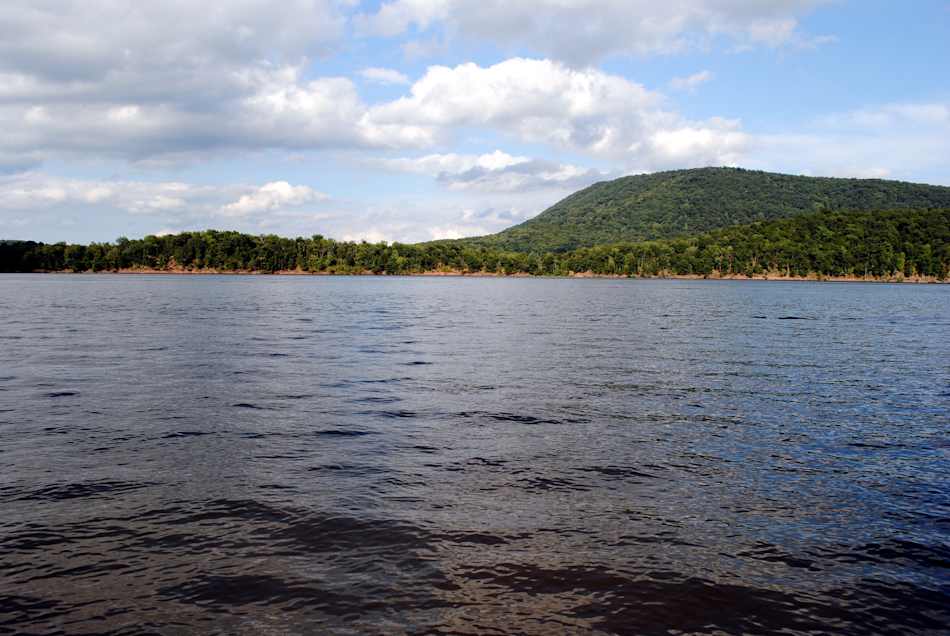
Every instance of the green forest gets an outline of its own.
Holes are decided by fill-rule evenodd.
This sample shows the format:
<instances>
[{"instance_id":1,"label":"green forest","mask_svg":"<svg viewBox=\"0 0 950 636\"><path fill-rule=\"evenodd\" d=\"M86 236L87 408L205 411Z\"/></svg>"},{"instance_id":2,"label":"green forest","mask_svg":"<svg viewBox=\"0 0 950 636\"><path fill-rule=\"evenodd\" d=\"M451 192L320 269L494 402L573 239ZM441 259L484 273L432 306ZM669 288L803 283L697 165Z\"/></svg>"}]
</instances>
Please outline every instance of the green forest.
<instances>
[{"instance_id":1,"label":"green forest","mask_svg":"<svg viewBox=\"0 0 950 636\"><path fill-rule=\"evenodd\" d=\"M334 274L413 274L432 272L550 275L590 274L641 277L672 275L728 276L732 275L843 276L885 278L919 276L950 279L950 208L879 211L816 212L783 219L740 225L680 238L619 243L561 251L517 252L458 241L417 244L340 242L319 236L292 239L211 230L87 245L9 241L0 243L0 272L61 271L84 272L131 270L254 272L269 273L287 271Z\"/></svg>"},{"instance_id":2,"label":"green forest","mask_svg":"<svg viewBox=\"0 0 950 636\"><path fill-rule=\"evenodd\" d=\"M830 210L872 210L950 208L950 187L885 180L796 176L735 168L709 167L629 176L596 184L572 194L528 221L493 235L460 240L465 245L503 250L528 252L569 251L582 247L692 236L722 228Z\"/></svg>"}]
</instances>

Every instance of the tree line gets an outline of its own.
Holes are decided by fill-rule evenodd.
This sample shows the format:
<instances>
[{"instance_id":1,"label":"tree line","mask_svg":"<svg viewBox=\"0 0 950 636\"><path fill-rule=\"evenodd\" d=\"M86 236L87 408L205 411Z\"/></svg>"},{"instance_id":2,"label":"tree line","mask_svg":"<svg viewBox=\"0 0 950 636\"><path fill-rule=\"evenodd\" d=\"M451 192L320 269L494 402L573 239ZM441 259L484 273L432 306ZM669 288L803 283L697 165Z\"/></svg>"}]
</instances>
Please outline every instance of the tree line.
<instances>
[{"instance_id":1,"label":"tree line","mask_svg":"<svg viewBox=\"0 0 950 636\"><path fill-rule=\"evenodd\" d=\"M414 274L426 272L563 275L587 272L597 275L644 276L681 275L748 275L892 277L902 275L950 279L950 209L824 212L727 228L685 238L598 246L563 252L513 252L455 242L437 242L421 244L342 242L319 236L291 239L270 235L255 236L231 231L202 231L86 245L24 241L0 241L0 272L58 271L89 272L145 269L169 271L273 272L290 271L333 274Z\"/></svg>"}]
</instances>

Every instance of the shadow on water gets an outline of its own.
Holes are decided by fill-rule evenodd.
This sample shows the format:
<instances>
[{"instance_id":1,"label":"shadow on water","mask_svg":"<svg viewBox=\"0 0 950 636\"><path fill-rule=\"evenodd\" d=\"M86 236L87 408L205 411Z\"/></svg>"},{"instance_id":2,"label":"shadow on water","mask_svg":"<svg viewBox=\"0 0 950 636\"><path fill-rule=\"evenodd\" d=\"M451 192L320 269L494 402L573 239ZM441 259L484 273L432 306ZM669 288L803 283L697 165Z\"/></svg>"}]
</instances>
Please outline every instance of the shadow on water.
<instances>
[{"instance_id":1,"label":"shadow on water","mask_svg":"<svg viewBox=\"0 0 950 636\"><path fill-rule=\"evenodd\" d=\"M334 627L356 619L364 630L381 629L394 617L416 616L412 633L478 633L488 629L541 634L553 629L593 630L619 634L840 632L895 633L904 630L938 630L946 625L946 590L864 578L845 588L816 586L807 592L739 585L663 570L624 571L605 565L534 565L518 543L543 547L531 533L506 537L484 532L434 533L402 521L360 518L271 505L251 500L210 500L199 506L186 501L128 516L54 527L34 527L4 536L2 565L23 592L0 597L0 629L12 632L29 623L37 632L53 632L108 602L113 612L106 620L117 634L144 618L159 631L173 628L180 620L203 614L245 617L246 627L276 612L295 625ZM924 567L946 568L947 552L897 544L893 546L863 546L855 550L877 558L913 557ZM143 579L141 572L158 557L163 569ZM127 607L110 596L123 589ZM541 563L551 558L543 550L533 556ZM457 557L478 550L471 563ZM64 554L72 554L70 567L61 566ZM521 562L504 558L520 554Z\"/></svg>"}]
</instances>

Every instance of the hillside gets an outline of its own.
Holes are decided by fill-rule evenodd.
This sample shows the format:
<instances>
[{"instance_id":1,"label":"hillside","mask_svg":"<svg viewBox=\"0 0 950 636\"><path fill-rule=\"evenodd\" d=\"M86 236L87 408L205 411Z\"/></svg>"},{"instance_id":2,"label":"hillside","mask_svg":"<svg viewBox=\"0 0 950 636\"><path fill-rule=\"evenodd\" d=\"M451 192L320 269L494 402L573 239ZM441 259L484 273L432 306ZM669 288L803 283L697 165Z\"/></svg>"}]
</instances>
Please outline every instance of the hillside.
<instances>
[{"instance_id":1,"label":"hillside","mask_svg":"<svg viewBox=\"0 0 950 636\"><path fill-rule=\"evenodd\" d=\"M727 228L685 238L607 245L544 254L506 251L470 246L457 241L414 245L340 242L318 237L294 239L214 231L194 232L88 245L46 244L31 242L0 243L0 272L55 271L286 272L336 274L406 274L437 273L563 275L582 273L615 276L733 276L826 277L946 280L950 275L950 208L945 209L844 212L827 211Z\"/></svg>"},{"instance_id":2,"label":"hillside","mask_svg":"<svg viewBox=\"0 0 950 636\"><path fill-rule=\"evenodd\" d=\"M697 234L731 226L791 217L801 214L826 210L924 209L950 206L950 187L945 187L875 179L850 179L796 176L732 168L701 168L631 176L595 184L569 196L530 220L496 234L463 240L467 245L514 251L563 251L595 245L671 238Z\"/></svg>"}]
</instances>

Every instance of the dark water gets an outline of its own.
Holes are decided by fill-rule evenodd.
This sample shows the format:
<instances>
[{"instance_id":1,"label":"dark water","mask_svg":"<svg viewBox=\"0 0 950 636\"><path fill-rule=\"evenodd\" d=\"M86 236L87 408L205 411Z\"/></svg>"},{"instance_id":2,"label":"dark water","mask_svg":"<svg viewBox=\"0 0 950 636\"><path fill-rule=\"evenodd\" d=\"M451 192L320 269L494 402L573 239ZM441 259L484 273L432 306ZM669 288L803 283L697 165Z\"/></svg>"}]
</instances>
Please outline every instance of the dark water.
<instances>
[{"instance_id":1,"label":"dark water","mask_svg":"<svg viewBox=\"0 0 950 636\"><path fill-rule=\"evenodd\" d=\"M941 633L950 620L950 287L736 282L233 277L7 276L0 283L0 633L412 633L515 634L588 633Z\"/></svg>"}]
</instances>

